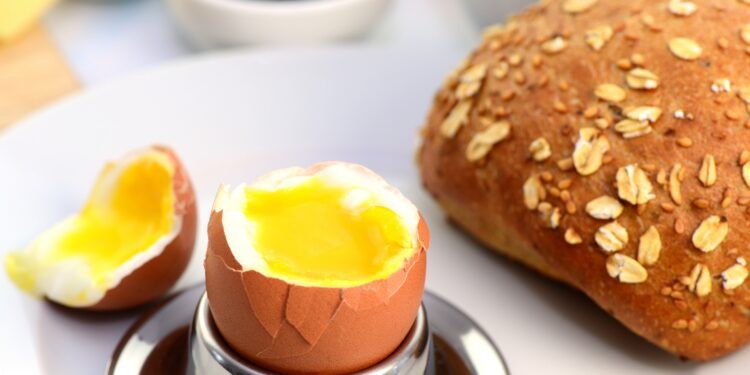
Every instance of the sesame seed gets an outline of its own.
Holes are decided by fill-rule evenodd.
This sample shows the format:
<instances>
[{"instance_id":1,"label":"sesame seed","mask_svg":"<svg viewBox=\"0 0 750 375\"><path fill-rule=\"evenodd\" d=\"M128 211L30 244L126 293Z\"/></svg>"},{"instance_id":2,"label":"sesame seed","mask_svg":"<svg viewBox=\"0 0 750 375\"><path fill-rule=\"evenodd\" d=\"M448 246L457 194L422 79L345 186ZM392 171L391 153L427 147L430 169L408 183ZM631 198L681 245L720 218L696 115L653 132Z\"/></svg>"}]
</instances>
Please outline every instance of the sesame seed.
<instances>
[{"instance_id":1,"label":"sesame seed","mask_svg":"<svg viewBox=\"0 0 750 375\"><path fill-rule=\"evenodd\" d=\"M545 171L540 174L540 176L544 182L549 182L553 180L553 176L551 172L547 171Z\"/></svg>"},{"instance_id":2,"label":"sesame seed","mask_svg":"<svg viewBox=\"0 0 750 375\"><path fill-rule=\"evenodd\" d=\"M567 91L570 87L570 85L568 81L564 79L561 79L558 83L558 88L563 91Z\"/></svg>"},{"instance_id":3,"label":"sesame seed","mask_svg":"<svg viewBox=\"0 0 750 375\"><path fill-rule=\"evenodd\" d=\"M518 84L523 84L526 82L526 78L523 72L522 72L519 71L514 73L514 78L513 76L514 81Z\"/></svg>"},{"instance_id":4,"label":"sesame seed","mask_svg":"<svg viewBox=\"0 0 750 375\"><path fill-rule=\"evenodd\" d=\"M624 36L627 40L633 42L637 42L642 37L634 30L627 30Z\"/></svg>"},{"instance_id":5,"label":"sesame seed","mask_svg":"<svg viewBox=\"0 0 750 375\"><path fill-rule=\"evenodd\" d=\"M523 56L521 54L515 53L508 57L508 62L511 66L515 67L520 66L523 60Z\"/></svg>"},{"instance_id":6,"label":"sesame seed","mask_svg":"<svg viewBox=\"0 0 750 375\"><path fill-rule=\"evenodd\" d=\"M660 205L661 208L664 212L671 213L674 211L675 207L672 203L666 202L662 202Z\"/></svg>"},{"instance_id":7,"label":"sesame seed","mask_svg":"<svg viewBox=\"0 0 750 375\"><path fill-rule=\"evenodd\" d=\"M720 203L721 208L726 208L731 205L732 201L733 201L733 197L731 188L727 187L724 191L723 197Z\"/></svg>"},{"instance_id":8,"label":"sesame seed","mask_svg":"<svg viewBox=\"0 0 750 375\"><path fill-rule=\"evenodd\" d=\"M674 222L674 228L675 232L679 234L683 234L685 232L685 228L684 224L680 218L676 218Z\"/></svg>"},{"instance_id":9,"label":"sesame seed","mask_svg":"<svg viewBox=\"0 0 750 375\"><path fill-rule=\"evenodd\" d=\"M634 53L631 57L630 59L633 64L637 66L643 66L645 63L645 59L642 55L638 53Z\"/></svg>"},{"instance_id":10,"label":"sesame seed","mask_svg":"<svg viewBox=\"0 0 750 375\"><path fill-rule=\"evenodd\" d=\"M656 177L657 183L661 185L665 185L668 183L667 178L667 174L665 170L664 169L660 169Z\"/></svg>"},{"instance_id":11,"label":"sesame seed","mask_svg":"<svg viewBox=\"0 0 750 375\"><path fill-rule=\"evenodd\" d=\"M559 169L563 171L567 171L571 170L574 166L574 163L572 158L565 158L557 161L557 165Z\"/></svg>"},{"instance_id":12,"label":"sesame seed","mask_svg":"<svg viewBox=\"0 0 750 375\"><path fill-rule=\"evenodd\" d=\"M531 63L533 68L539 68L542 64L543 61L541 56L537 54L532 57Z\"/></svg>"},{"instance_id":13,"label":"sesame seed","mask_svg":"<svg viewBox=\"0 0 750 375\"><path fill-rule=\"evenodd\" d=\"M684 319L679 319L681 320L677 320L673 323L672 324L672 328L677 329L683 329L687 328L687 321Z\"/></svg>"},{"instance_id":14,"label":"sesame seed","mask_svg":"<svg viewBox=\"0 0 750 375\"><path fill-rule=\"evenodd\" d=\"M628 59L623 59L618 59L616 63L617 67L621 69L622 70L628 70L632 69L632 64L630 60Z\"/></svg>"},{"instance_id":15,"label":"sesame seed","mask_svg":"<svg viewBox=\"0 0 750 375\"><path fill-rule=\"evenodd\" d=\"M571 200L571 196L569 191L567 190L562 190L561 193L560 197L563 202L566 202Z\"/></svg>"},{"instance_id":16,"label":"sesame seed","mask_svg":"<svg viewBox=\"0 0 750 375\"><path fill-rule=\"evenodd\" d=\"M567 106L563 103L558 100L553 103L553 108L556 112L564 114L565 113L567 113Z\"/></svg>"},{"instance_id":17,"label":"sesame seed","mask_svg":"<svg viewBox=\"0 0 750 375\"><path fill-rule=\"evenodd\" d=\"M572 179L568 178L569 179L566 179L559 181L558 186L559 189L568 189L572 184Z\"/></svg>"},{"instance_id":18,"label":"sesame seed","mask_svg":"<svg viewBox=\"0 0 750 375\"><path fill-rule=\"evenodd\" d=\"M693 200L692 203L695 207L702 209L705 209L709 207L710 203L707 199L701 198L700 198Z\"/></svg>"},{"instance_id":19,"label":"sesame seed","mask_svg":"<svg viewBox=\"0 0 750 375\"><path fill-rule=\"evenodd\" d=\"M584 118L588 119L592 119L598 115L599 110L598 108L594 106L589 106L591 107L586 108L583 113Z\"/></svg>"},{"instance_id":20,"label":"sesame seed","mask_svg":"<svg viewBox=\"0 0 750 375\"><path fill-rule=\"evenodd\" d=\"M650 14L643 14L641 18L642 23L652 31L657 32L663 31L663 27L661 25L657 24L655 18Z\"/></svg>"},{"instance_id":21,"label":"sesame seed","mask_svg":"<svg viewBox=\"0 0 750 375\"><path fill-rule=\"evenodd\" d=\"M641 165L641 167L644 171L650 172L648 173L653 173L656 169L657 168L655 164L649 163L648 163Z\"/></svg>"},{"instance_id":22,"label":"sesame seed","mask_svg":"<svg viewBox=\"0 0 750 375\"><path fill-rule=\"evenodd\" d=\"M722 37L719 37L717 40L717 45L720 49L724 50L728 48L729 46L729 42L726 38Z\"/></svg>"},{"instance_id":23,"label":"sesame seed","mask_svg":"<svg viewBox=\"0 0 750 375\"><path fill-rule=\"evenodd\" d=\"M691 147L693 144L693 140L687 137L682 137L676 140L677 144L682 147L687 148Z\"/></svg>"},{"instance_id":24,"label":"sesame seed","mask_svg":"<svg viewBox=\"0 0 750 375\"><path fill-rule=\"evenodd\" d=\"M565 204L566 212L571 215L575 214L577 210L576 206L572 200L571 201L567 201Z\"/></svg>"},{"instance_id":25,"label":"sesame seed","mask_svg":"<svg viewBox=\"0 0 750 375\"><path fill-rule=\"evenodd\" d=\"M538 86L543 88L544 86L545 88L549 81L549 77L546 75L541 75L537 83Z\"/></svg>"},{"instance_id":26,"label":"sesame seed","mask_svg":"<svg viewBox=\"0 0 750 375\"><path fill-rule=\"evenodd\" d=\"M688 306L686 302L682 300L674 300L674 303L675 307L682 311L686 311Z\"/></svg>"},{"instance_id":27,"label":"sesame seed","mask_svg":"<svg viewBox=\"0 0 750 375\"><path fill-rule=\"evenodd\" d=\"M599 118L595 120L594 121L595 126L596 126L601 129L607 129L610 125L610 121L605 118Z\"/></svg>"}]
</instances>

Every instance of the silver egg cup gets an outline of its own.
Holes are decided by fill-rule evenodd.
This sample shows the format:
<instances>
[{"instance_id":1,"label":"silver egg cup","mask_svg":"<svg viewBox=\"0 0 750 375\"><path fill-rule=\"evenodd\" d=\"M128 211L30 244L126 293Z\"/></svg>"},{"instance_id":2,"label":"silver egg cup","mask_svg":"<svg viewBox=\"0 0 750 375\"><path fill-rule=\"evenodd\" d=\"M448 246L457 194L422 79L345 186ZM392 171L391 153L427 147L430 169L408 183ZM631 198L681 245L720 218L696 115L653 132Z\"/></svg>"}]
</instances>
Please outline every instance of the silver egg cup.
<instances>
[{"instance_id":1,"label":"silver egg cup","mask_svg":"<svg viewBox=\"0 0 750 375\"><path fill-rule=\"evenodd\" d=\"M183 373L191 375L217 375L221 374L254 375L275 374L246 360L232 350L222 338L213 320L203 285L197 285L178 294L147 311L126 333L118 345L108 365L107 374L114 375L173 373ZM481 374L504 375L510 373L500 352L486 333L470 318L445 300L425 290L421 305L413 326L400 346L388 357L379 363L357 373L370 375L393 374L405 375L458 374Z\"/></svg>"}]
</instances>

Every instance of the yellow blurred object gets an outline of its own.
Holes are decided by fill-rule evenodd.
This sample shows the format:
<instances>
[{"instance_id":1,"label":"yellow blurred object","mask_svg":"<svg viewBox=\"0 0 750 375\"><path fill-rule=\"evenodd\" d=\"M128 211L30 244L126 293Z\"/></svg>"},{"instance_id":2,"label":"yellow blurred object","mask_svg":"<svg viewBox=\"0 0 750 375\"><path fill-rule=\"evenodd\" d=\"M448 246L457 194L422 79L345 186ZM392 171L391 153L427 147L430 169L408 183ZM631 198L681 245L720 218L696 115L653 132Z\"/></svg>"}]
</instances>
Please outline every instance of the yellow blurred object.
<instances>
[{"instance_id":1,"label":"yellow blurred object","mask_svg":"<svg viewBox=\"0 0 750 375\"><path fill-rule=\"evenodd\" d=\"M39 20L46 10L50 8L57 0L0 0L0 43L9 41L28 30Z\"/></svg>"}]
</instances>

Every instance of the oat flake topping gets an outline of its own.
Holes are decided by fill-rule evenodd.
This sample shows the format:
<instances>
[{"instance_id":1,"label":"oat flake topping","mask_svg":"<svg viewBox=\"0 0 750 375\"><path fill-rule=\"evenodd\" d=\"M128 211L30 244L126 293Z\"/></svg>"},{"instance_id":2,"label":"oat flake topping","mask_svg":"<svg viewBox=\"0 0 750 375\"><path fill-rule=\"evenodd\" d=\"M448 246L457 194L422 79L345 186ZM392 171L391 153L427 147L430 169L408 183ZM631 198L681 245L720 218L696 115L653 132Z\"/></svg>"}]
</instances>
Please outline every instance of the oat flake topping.
<instances>
[{"instance_id":1,"label":"oat flake topping","mask_svg":"<svg viewBox=\"0 0 750 375\"><path fill-rule=\"evenodd\" d=\"M562 8L564 12L574 14L580 13L584 12L596 4L597 0L564 0L562 4Z\"/></svg>"},{"instance_id":2,"label":"oat flake topping","mask_svg":"<svg viewBox=\"0 0 750 375\"><path fill-rule=\"evenodd\" d=\"M616 221L613 221L598 228L597 232L595 234L595 241L600 247L603 250L607 253L615 252L623 249L628 242L628 234L626 229Z\"/></svg>"},{"instance_id":3,"label":"oat flake topping","mask_svg":"<svg viewBox=\"0 0 750 375\"><path fill-rule=\"evenodd\" d=\"M654 226L650 226L646 232L640 237L637 257L639 263L649 266L655 264L659 258L662 245L658 230Z\"/></svg>"},{"instance_id":4,"label":"oat flake topping","mask_svg":"<svg viewBox=\"0 0 750 375\"><path fill-rule=\"evenodd\" d=\"M540 162L546 160L551 156L551 151L550 146L546 139L542 137L536 139L531 143L529 147L529 151L533 159Z\"/></svg>"},{"instance_id":5,"label":"oat flake topping","mask_svg":"<svg viewBox=\"0 0 750 375\"><path fill-rule=\"evenodd\" d=\"M670 39L668 44L670 51L677 57L684 60L694 60L700 57L702 53L702 49L698 43L694 40L689 38L681 37Z\"/></svg>"},{"instance_id":6,"label":"oat flake topping","mask_svg":"<svg viewBox=\"0 0 750 375\"><path fill-rule=\"evenodd\" d=\"M693 2L681 0L671 0L669 3L668 8L671 13L678 16L686 17L692 15L696 11L697 7Z\"/></svg>"},{"instance_id":7,"label":"oat flake topping","mask_svg":"<svg viewBox=\"0 0 750 375\"><path fill-rule=\"evenodd\" d=\"M659 85L660 80L658 76L654 73L648 70L641 68L634 68L628 72L626 78L626 82L631 89L642 90L651 90L656 89Z\"/></svg>"},{"instance_id":8,"label":"oat flake topping","mask_svg":"<svg viewBox=\"0 0 750 375\"><path fill-rule=\"evenodd\" d=\"M460 128L467 121L469 112L472 104L470 100L464 100L459 102L441 124L440 131L443 136L447 138L453 138Z\"/></svg>"},{"instance_id":9,"label":"oat flake topping","mask_svg":"<svg viewBox=\"0 0 750 375\"><path fill-rule=\"evenodd\" d=\"M538 206L540 202L546 198L546 191L538 175L531 175L525 182L523 186L523 192L524 202L526 206L529 210L535 210Z\"/></svg>"},{"instance_id":10,"label":"oat flake topping","mask_svg":"<svg viewBox=\"0 0 750 375\"><path fill-rule=\"evenodd\" d=\"M604 25L606 26L600 26L587 31L584 38L586 43L595 51L601 50L604 46L611 38L613 34L612 27Z\"/></svg>"},{"instance_id":11,"label":"oat flake topping","mask_svg":"<svg viewBox=\"0 0 750 375\"><path fill-rule=\"evenodd\" d=\"M588 202L585 209L588 214L594 218L601 220L610 220L615 219L620 216L623 210L623 207L617 199L606 195L603 195Z\"/></svg>"},{"instance_id":12,"label":"oat flake topping","mask_svg":"<svg viewBox=\"0 0 750 375\"><path fill-rule=\"evenodd\" d=\"M504 119L491 125L486 129L480 132L476 133L469 143L466 150L466 156L469 161L477 161L483 158L493 147L497 143L507 138L510 133L511 127L510 123Z\"/></svg>"},{"instance_id":13,"label":"oat flake topping","mask_svg":"<svg viewBox=\"0 0 750 375\"><path fill-rule=\"evenodd\" d=\"M578 232L573 228L569 228L565 231L564 236L564 238L567 243L572 245L576 245L582 243L582 239Z\"/></svg>"},{"instance_id":14,"label":"oat flake topping","mask_svg":"<svg viewBox=\"0 0 750 375\"><path fill-rule=\"evenodd\" d=\"M599 130L595 128L583 128L579 130L579 138L575 145L573 157L574 166L578 173L584 176L593 174L601 167L605 153L609 150L610 144L606 137L600 134Z\"/></svg>"},{"instance_id":15,"label":"oat flake topping","mask_svg":"<svg viewBox=\"0 0 750 375\"><path fill-rule=\"evenodd\" d=\"M726 237L729 229L727 219L714 215L712 215L702 221L698 228L694 232L692 238L693 245L700 250L707 253L715 250L723 241Z\"/></svg>"},{"instance_id":16,"label":"oat flake topping","mask_svg":"<svg viewBox=\"0 0 750 375\"><path fill-rule=\"evenodd\" d=\"M634 259L622 254L613 254L607 259L606 266L607 271L610 277L618 279L621 283L640 283L646 281L648 273L644 267Z\"/></svg>"},{"instance_id":17,"label":"oat flake topping","mask_svg":"<svg viewBox=\"0 0 750 375\"><path fill-rule=\"evenodd\" d=\"M723 281L722 285L724 289L729 290L735 289L742 285L748 276L748 272L747 268L743 265L738 263L733 265L720 274Z\"/></svg>"},{"instance_id":18,"label":"oat flake topping","mask_svg":"<svg viewBox=\"0 0 750 375\"><path fill-rule=\"evenodd\" d=\"M624 100L627 96L626 91L616 84L606 83L598 85L595 90L595 95L599 98L606 101L615 102L620 102Z\"/></svg>"},{"instance_id":19,"label":"oat flake topping","mask_svg":"<svg viewBox=\"0 0 750 375\"><path fill-rule=\"evenodd\" d=\"M619 168L616 174L616 183L619 197L624 200L634 205L639 205L644 204L655 198L653 191L653 187L646 174L637 164L632 164Z\"/></svg>"}]
</instances>

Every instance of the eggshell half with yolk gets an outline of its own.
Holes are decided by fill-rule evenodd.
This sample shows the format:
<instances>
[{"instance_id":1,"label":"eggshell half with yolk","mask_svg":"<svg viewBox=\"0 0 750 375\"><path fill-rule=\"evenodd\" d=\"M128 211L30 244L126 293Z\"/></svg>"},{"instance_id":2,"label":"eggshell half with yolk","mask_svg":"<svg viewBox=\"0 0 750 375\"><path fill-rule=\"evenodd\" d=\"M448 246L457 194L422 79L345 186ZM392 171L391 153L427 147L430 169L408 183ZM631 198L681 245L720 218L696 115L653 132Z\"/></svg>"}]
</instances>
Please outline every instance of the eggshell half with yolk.
<instances>
[{"instance_id":1,"label":"eggshell half with yolk","mask_svg":"<svg viewBox=\"0 0 750 375\"><path fill-rule=\"evenodd\" d=\"M130 308L155 300L167 292L183 273L193 252L196 233L196 202L193 188L186 171L174 152L165 146L154 146L129 153L119 161L107 163L101 172L94 187L81 211L57 224L42 234L25 249L10 253L5 260L5 268L12 281L22 290L68 307L96 310L117 310Z\"/></svg>"},{"instance_id":2,"label":"eggshell half with yolk","mask_svg":"<svg viewBox=\"0 0 750 375\"><path fill-rule=\"evenodd\" d=\"M378 363L397 348L413 325L423 292L429 234L426 224L415 206L397 190L371 171L359 165L330 162L313 165L309 169L293 168L277 171L262 177L250 185L241 185L233 190L222 186L215 200L208 227L209 242L205 264L208 299L213 318L224 339L239 354L259 366L283 373L348 373L364 369ZM280 226L286 219L288 226Z\"/></svg>"}]
</instances>

